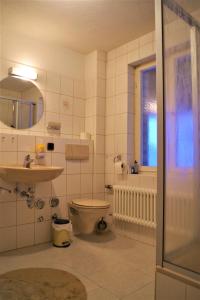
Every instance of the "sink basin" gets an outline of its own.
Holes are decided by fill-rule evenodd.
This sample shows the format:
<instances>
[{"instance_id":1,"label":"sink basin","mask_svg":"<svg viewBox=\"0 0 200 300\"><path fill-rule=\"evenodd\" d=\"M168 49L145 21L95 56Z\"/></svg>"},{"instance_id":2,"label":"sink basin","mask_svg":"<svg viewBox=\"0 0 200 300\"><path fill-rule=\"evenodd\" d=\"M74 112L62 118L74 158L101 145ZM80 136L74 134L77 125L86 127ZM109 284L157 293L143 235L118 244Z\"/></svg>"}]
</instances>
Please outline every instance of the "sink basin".
<instances>
[{"instance_id":1,"label":"sink basin","mask_svg":"<svg viewBox=\"0 0 200 300\"><path fill-rule=\"evenodd\" d=\"M0 165L0 177L5 181L9 182L22 183L26 183L33 184L39 182L49 181L54 179L60 175L64 169L65 168L50 166L32 165L31 168L25 168L21 166L8 166Z\"/></svg>"}]
</instances>

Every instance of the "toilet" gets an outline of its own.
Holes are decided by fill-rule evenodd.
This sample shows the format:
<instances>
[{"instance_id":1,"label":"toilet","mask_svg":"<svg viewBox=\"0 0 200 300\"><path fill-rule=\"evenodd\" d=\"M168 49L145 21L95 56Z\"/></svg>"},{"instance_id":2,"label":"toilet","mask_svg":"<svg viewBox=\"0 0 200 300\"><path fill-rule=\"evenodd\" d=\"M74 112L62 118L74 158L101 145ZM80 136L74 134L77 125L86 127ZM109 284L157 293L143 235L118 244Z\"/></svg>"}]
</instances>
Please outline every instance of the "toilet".
<instances>
[{"instance_id":1,"label":"toilet","mask_svg":"<svg viewBox=\"0 0 200 300\"><path fill-rule=\"evenodd\" d=\"M70 202L68 206L69 212L69 217L72 223L73 232L75 235L82 234L101 233L105 232L110 229L112 221L112 215L110 212L110 204L107 200L89 199L75 199Z\"/></svg>"}]
</instances>

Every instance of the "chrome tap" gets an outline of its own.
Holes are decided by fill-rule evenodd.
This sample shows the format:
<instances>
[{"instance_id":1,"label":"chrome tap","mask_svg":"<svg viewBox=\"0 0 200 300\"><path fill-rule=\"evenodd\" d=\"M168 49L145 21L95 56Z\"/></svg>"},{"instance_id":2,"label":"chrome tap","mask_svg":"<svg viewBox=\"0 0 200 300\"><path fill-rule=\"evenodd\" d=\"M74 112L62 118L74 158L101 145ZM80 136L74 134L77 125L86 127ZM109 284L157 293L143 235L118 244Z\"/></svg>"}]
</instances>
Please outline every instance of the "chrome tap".
<instances>
[{"instance_id":1,"label":"chrome tap","mask_svg":"<svg viewBox=\"0 0 200 300\"><path fill-rule=\"evenodd\" d=\"M30 168L31 164L34 160L33 158L32 160L29 154L25 156L24 160L23 167L28 168Z\"/></svg>"}]
</instances>

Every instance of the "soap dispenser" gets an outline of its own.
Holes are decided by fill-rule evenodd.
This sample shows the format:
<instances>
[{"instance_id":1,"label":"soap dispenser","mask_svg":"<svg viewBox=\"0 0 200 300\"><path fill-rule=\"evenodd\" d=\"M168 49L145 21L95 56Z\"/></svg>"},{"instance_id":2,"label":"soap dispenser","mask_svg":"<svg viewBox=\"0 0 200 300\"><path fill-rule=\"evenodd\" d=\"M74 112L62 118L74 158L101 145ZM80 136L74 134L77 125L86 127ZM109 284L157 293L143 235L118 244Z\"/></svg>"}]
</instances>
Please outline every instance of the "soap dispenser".
<instances>
[{"instance_id":1,"label":"soap dispenser","mask_svg":"<svg viewBox=\"0 0 200 300\"><path fill-rule=\"evenodd\" d=\"M45 148L44 144L37 144L36 147L36 159L38 160L38 164L43 164L43 161L45 157Z\"/></svg>"}]
</instances>

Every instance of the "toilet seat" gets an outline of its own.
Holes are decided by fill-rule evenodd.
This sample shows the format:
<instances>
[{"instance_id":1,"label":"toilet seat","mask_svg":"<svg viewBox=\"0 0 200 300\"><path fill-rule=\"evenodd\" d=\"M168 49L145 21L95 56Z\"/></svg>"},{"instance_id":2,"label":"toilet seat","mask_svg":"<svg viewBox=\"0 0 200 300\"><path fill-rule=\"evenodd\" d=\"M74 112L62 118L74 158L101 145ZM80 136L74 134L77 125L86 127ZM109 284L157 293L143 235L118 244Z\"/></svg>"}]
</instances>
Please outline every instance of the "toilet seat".
<instances>
[{"instance_id":1,"label":"toilet seat","mask_svg":"<svg viewBox=\"0 0 200 300\"><path fill-rule=\"evenodd\" d=\"M73 201L72 199L72 203L77 206L83 208L89 208L93 209L97 208L99 209L108 208L110 207L110 203L109 202L105 200L91 199L74 199Z\"/></svg>"}]
</instances>

